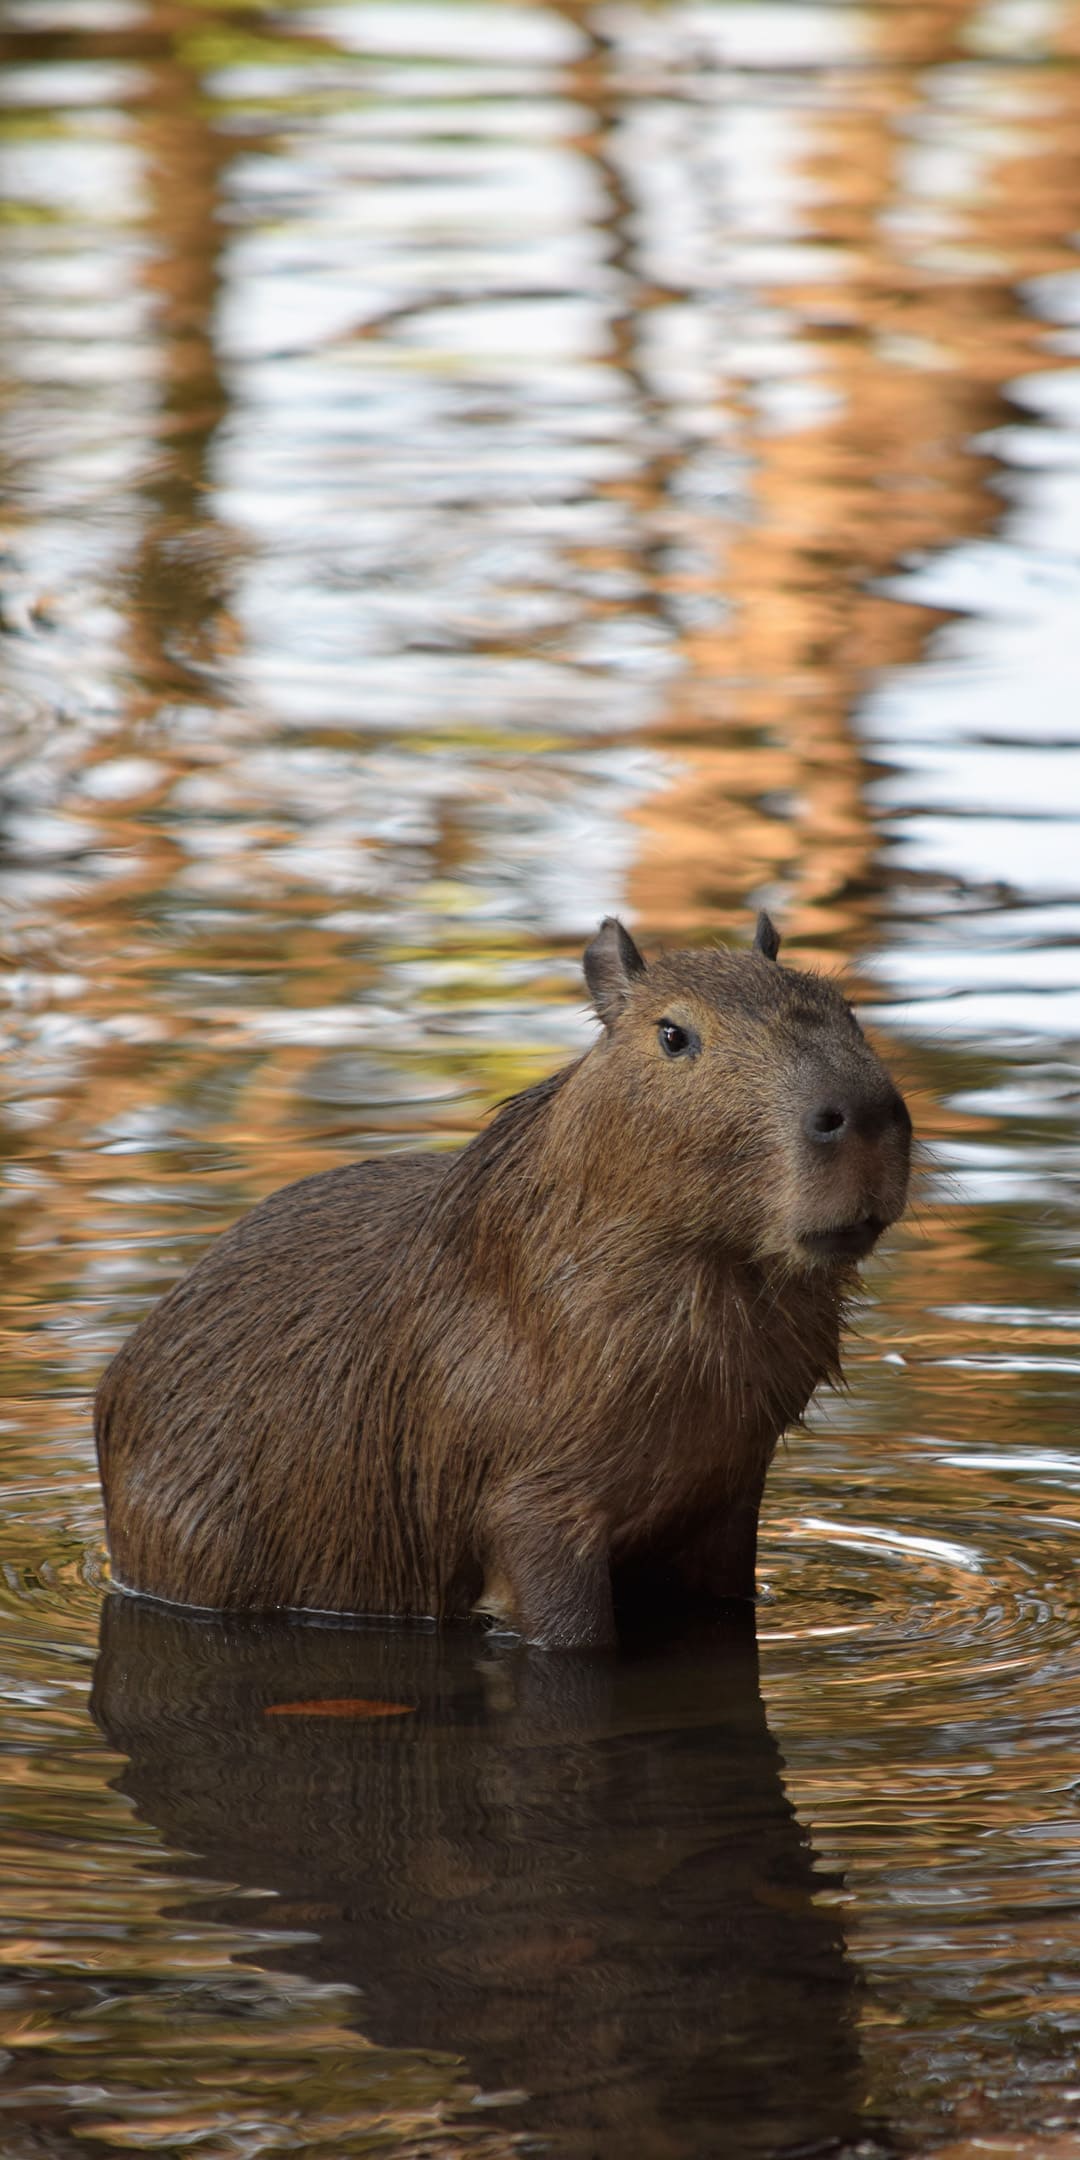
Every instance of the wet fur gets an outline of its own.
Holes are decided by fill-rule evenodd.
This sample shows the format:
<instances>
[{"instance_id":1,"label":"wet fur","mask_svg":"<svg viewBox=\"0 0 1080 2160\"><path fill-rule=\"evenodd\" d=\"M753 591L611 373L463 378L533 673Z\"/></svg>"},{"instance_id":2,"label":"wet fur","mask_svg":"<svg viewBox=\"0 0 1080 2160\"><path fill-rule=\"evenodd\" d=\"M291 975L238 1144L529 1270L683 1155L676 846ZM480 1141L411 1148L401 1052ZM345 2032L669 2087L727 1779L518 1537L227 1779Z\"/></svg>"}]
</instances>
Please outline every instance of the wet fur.
<instances>
[{"instance_id":1,"label":"wet fur","mask_svg":"<svg viewBox=\"0 0 1080 2160\"><path fill-rule=\"evenodd\" d=\"M853 1028L859 1049L839 1037L862 1077L884 1075L832 987L779 968L764 955L683 955L662 993L716 1003L720 959L726 1026L760 1039L761 1069L728 1064L702 1161L689 1152L705 1083L676 1078L669 1099L685 1109L658 1129L654 1040L621 1016L642 985L615 964L605 1035L594 1051L506 1104L489 1127L457 1155L406 1156L330 1171L279 1191L228 1232L150 1314L111 1365L99 1390L97 1432L114 1572L122 1583L173 1601L223 1609L283 1607L444 1617L482 1608L535 1639L558 1643L610 1641L612 1600L752 1596L757 1508L778 1435L801 1416L816 1386L839 1375L839 1336L853 1268L797 1266L780 1217L802 1205L798 1150L769 1133L770 1104L749 1115L786 1030L806 1067L806 1042ZM770 1229L761 1230L763 1179L770 1182Z\"/></svg>"}]
</instances>

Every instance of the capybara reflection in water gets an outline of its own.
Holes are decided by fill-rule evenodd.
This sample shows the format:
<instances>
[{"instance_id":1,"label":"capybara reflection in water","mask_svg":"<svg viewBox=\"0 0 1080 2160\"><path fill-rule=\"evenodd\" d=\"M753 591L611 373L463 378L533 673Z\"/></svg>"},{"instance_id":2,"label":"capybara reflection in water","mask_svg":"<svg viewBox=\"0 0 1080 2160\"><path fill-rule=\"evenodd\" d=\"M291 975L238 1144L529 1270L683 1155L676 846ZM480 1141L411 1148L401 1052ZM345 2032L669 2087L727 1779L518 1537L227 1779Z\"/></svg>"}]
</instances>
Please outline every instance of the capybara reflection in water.
<instances>
[{"instance_id":1,"label":"capybara reflection in water","mask_svg":"<svg viewBox=\"0 0 1080 2160\"><path fill-rule=\"evenodd\" d=\"M410 1154L329 1171L280 1190L228 1231L146 1318L110 1366L98 1390L97 1433L113 1567L122 1585L197 1607L451 1616L477 1611L548 1647L611 1645L621 1610L692 1608L753 1594L757 1521L765 1474L779 1437L838 1368L841 1325L856 1266L905 1206L911 1126L904 1102L836 986L778 963L776 930L762 915L753 950L668 953L647 965L623 925L608 917L583 961L601 1032L585 1055L505 1104L487 1129L457 1154Z\"/></svg>"},{"instance_id":2,"label":"capybara reflection in water","mask_svg":"<svg viewBox=\"0 0 1080 2160\"><path fill-rule=\"evenodd\" d=\"M287 1617L197 1616L132 1598L106 1599L91 1706L111 1747L127 1756L117 1786L177 1852L165 1862L173 1927L195 1922L204 1971L178 1993L179 2047L206 2024L234 2105L215 2087L219 2154L252 2110L259 2126L284 2104L293 2150L333 2160L368 2153L463 2160L776 2160L777 2154L853 2155L872 2133L859 2048L860 1980L845 1951L840 1877L813 1848L790 1803L758 1686L753 1608L743 1605L632 1657L544 1656L476 1640L468 1629L292 1623ZM324 2048L308 2057L312 2082L287 2089L276 2051L312 2044L296 2026L312 1996L300 1985L292 2017L279 2015L294 1975L336 1992L324 2015L356 2026L368 2047ZM218 1924L230 1932L211 1973L208 1932ZM251 1966L276 1976L264 1992Z\"/></svg>"}]
</instances>

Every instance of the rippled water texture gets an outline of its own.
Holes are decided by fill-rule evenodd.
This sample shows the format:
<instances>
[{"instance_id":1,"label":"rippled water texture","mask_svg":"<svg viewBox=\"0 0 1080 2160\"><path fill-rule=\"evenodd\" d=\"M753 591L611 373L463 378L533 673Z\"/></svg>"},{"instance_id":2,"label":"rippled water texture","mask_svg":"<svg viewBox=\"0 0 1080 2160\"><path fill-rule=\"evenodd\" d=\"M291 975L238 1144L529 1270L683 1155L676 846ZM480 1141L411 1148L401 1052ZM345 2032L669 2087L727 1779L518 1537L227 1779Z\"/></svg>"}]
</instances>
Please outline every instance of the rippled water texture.
<instances>
[{"instance_id":1,"label":"rippled water texture","mask_svg":"<svg viewBox=\"0 0 1080 2160\"><path fill-rule=\"evenodd\" d=\"M1080 1036L1080 6L1076 0L564 5L345 0L267 10L240 0L7 0L0 90L1 900L4 959L0 2145L5 2155L570 2155L652 2160L819 2150L1075 2153L1080 2147L1080 1520L1077 1041ZM782 1451L769 1482L757 1636L601 1670L408 1631L224 1630L107 1600L87 1393L111 1348L211 1234L271 1187L362 1151L460 1140L499 1099L587 1041L577 956L603 910L618 905L644 943L741 936L765 901L796 956L846 973L910 1093L927 1154L916 1213L870 1272L846 1394Z\"/></svg>"}]
</instances>

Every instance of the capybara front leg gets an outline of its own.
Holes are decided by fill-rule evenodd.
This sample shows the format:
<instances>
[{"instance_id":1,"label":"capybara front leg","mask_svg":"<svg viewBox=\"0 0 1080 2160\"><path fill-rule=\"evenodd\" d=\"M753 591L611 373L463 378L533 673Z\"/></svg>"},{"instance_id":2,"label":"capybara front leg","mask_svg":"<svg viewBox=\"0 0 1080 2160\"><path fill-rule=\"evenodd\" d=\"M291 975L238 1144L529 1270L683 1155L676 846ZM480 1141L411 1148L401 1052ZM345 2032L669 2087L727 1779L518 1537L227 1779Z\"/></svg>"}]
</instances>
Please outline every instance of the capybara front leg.
<instances>
[{"instance_id":1,"label":"capybara front leg","mask_svg":"<svg viewBox=\"0 0 1080 2160\"><path fill-rule=\"evenodd\" d=\"M735 1599L754 1600L756 1587L756 1559L760 1496L745 1497L727 1508L722 1516L702 1527L682 1545L675 1556L675 1569L693 1603L700 1607Z\"/></svg>"},{"instance_id":2,"label":"capybara front leg","mask_svg":"<svg viewBox=\"0 0 1080 2160\"><path fill-rule=\"evenodd\" d=\"M613 1647L616 1640L609 1557L606 1542L572 1536L566 1529L529 1517L528 1505L519 1501L510 1520L504 1515L495 1535L494 1573L505 1584L507 1617L528 1642L554 1650Z\"/></svg>"}]
</instances>

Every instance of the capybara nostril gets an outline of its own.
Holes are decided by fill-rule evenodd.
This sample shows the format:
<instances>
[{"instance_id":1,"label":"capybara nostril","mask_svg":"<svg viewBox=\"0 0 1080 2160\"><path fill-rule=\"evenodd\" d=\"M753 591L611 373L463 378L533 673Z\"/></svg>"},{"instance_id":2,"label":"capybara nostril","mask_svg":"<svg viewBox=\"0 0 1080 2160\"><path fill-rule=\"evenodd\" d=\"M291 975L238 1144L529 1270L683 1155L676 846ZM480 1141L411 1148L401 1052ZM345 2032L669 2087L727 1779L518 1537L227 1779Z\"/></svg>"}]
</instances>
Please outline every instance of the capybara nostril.
<instances>
[{"instance_id":1,"label":"capybara nostril","mask_svg":"<svg viewBox=\"0 0 1080 2160\"><path fill-rule=\"evenodd\" d=\"M829 1094L821 1105L805 1113L802 1120L803 1130L809 1140L819 1146L834 1146L854 1133L869 1141L881 1140L891 1129L910 1138L911 1121L905 1104L898 1091L875 1076L875 1085Z\"/></svg>"},{"instance_id":2,"label":"capybara nostril","mask_svg":"<svg viewBox=\"0 0 1080 2160\"><path fill-rule=\"evenodd\" d=\"M811 1140L824 1144L831 1144L841 1139L849 1128L850 1120L846 1110L836 1105L818 1109L808 1114L804 1120L804 1129Z\"/></svg>"}]
</instances>

